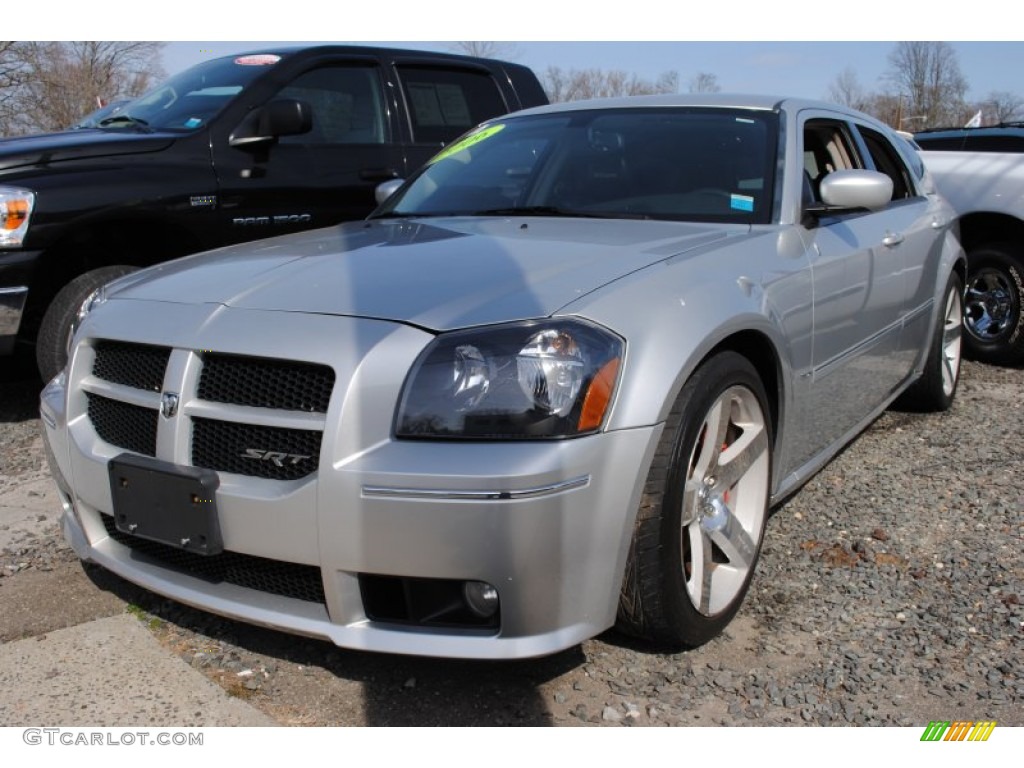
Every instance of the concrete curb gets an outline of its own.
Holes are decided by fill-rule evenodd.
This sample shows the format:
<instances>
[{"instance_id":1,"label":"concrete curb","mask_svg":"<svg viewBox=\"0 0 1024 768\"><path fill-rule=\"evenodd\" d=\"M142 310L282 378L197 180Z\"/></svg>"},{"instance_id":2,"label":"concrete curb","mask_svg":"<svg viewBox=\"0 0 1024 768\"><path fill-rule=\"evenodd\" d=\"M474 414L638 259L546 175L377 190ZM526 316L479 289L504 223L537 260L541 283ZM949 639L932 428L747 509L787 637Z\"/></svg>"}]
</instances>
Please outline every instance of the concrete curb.
<instances>
[{"instance_id":1,"label":"concrete curb","mask_svg":"<svg viewBox=\"0 0 1024 768\"><path fill-rule=\"evenodd\" d=\"M131 615L118 615L0 646L0 726L88 726L123 727L274 726L275 722L246 702L229 696L220 687L172 655Z\"/></svg>"}]
</instances>

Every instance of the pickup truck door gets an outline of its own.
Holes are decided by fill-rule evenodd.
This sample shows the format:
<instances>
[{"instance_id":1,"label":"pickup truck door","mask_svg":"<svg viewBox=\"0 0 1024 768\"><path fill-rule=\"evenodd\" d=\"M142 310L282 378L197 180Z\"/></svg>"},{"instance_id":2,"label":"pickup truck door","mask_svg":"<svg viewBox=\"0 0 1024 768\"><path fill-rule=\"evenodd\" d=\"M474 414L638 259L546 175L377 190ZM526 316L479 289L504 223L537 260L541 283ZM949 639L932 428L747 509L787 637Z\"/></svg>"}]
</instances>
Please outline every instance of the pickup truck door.
<instances>
[{"instance_id":1,"label":"pickup truck door","mask_svg":"<svg viewBox=\"0 0 1024 768\"><path fill-rule=\"evenodd\" d=\"M284 83L265 93L256 107L277 99L299 99L312 107L313 130L303 135L281 137L272 141L233 147L228 138L241 118L222 122L211 133L213 162L219 185L218 213L225 243L271 236L363 218L375 208L374 189L381 181L405 175L401 148L395 140L394 111L379 60L369 57L310 60L302 70L285 74Z\"/></svg>"}]
</instances>

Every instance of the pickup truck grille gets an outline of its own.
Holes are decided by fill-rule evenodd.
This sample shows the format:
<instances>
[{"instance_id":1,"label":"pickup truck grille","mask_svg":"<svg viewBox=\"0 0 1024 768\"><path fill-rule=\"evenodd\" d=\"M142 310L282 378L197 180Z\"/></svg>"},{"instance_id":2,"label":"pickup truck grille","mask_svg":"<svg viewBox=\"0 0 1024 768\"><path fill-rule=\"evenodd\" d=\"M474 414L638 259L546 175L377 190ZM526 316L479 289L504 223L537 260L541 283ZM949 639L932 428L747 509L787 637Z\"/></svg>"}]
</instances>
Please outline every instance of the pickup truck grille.
<instances>
[{"instance_id":1,"label":"pickup truck grille","mask_svg":"<svg viewBox=\"0 0 1024 768\"><path fill-rule=\"evenodd\" d=\"M182 429L191 421L191 448L188 459L193 465L224 472L283 481L300 479L314 473L318 466L323 429L297 429L280 426L281 416L269 412L275 410L325 415L335 382L335 372L328 366L299 361L279 360L206 351L199 353L202 362L195 388L196 398L206 404L202 417L188 415L187 410L173 418L160 418L159 406L146 407L116 399L119 386L151 393L189 391L188 382L165 386L164 380L172 352L171 348L101 339L94 344L93 376L118 387L103 387L102 393L87 391L89 419L100 439L124 450L157 457L157 429ZM269 409L266 418L234 407ZM141 403L137 394L129 398Z\"/></svg>"}]
</instances>

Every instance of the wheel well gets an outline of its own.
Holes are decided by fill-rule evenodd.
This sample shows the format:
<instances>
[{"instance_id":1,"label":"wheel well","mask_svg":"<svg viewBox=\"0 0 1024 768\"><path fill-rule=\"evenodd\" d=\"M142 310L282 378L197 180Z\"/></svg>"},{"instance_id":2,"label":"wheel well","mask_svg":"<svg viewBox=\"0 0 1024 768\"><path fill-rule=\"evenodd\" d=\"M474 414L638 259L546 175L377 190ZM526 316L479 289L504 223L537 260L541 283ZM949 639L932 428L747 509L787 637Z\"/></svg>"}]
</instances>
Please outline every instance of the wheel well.
<instances>
[{"instance_id":1,"label":"wheel well","mask_svg":"<svg viewBox=\"0 0 1024 768\"><path fill-rule=\"evenodd\" d=\"M705 360L717 353L727 350L733 351L745 357L755 368L765 389L768 399L773 436L778 436L778 431L782 398L780 364L776 351L770 339L765 335L757 331L750 330L737 333L723 340L705 356Z\"/></svg>"},{"instance_id":2,"label":"wheel well","mask_svg":"<svg viewBox=\"0 0 1024 768\"><path fill-rule=\"evenodd\" d=\"M36 266L22 330L33 339L47 307L60 289L77 276L97 268L121 264L144 267L201 250L201 245L195 236L183 229L160 220L146 219L100 221L71 231L45 250Z\"/></svg>"},{"instance_id":3,"label":"wheel well","mask_svg":"<svg viewBox=\"0 0 1024 768\"><path fill-rule=\"evenodd\" d=\"M1001 242L1011 242L1020 243L1024 248L1024 220L1003 214L989 213L975 213L963 216L960 220L960 234L961 242L967 252L982 245Z\"/></svg>"}]
</instances>

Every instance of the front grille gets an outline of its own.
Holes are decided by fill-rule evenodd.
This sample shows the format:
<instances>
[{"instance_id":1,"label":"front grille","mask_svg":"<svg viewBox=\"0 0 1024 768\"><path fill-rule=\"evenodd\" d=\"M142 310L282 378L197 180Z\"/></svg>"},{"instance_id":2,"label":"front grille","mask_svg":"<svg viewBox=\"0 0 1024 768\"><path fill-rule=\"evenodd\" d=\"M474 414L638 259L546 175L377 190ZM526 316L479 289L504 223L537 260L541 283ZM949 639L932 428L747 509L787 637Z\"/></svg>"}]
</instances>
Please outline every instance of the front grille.
<instances>
[{"instance_id":1,"label":"front grille","mask_svg":"<svg viewBox=\"0 0 1024 768\"><path fill-rule=\"evenodd\" d=\"M192 465L227 472L278 480L295 480L315 472L318 466L322 435L320 431L291 429L235 423L201 418L195 418L193 422Z\"/></svg>"},{"instance_id":2,"label":"front grille","mask_svg":"<svg viewBox=\"0 0 1024 768\"><path fill-rule=\"evenodd\" d=\"M162 388L164 375L171 349L142 344L104 340L96 343L92 374L100 379L140 389L159 392Z\"/></svg>"},{"instance_id":3,"label":"front grille","mask_svg":"<svg viewBox=\"0 0 1024 768\"><path fill-rule=\"evenodd\" d=\"M324 605L325 599L321 572L318 567L275 560L227 551L215 556L202 556L163 544L132 536L117 530L113 516L100 515L109 536L119 543L154 559L173 569L213 582L224 582L259 591Z\"/></svg>"},{"instance_id":4,"label":"front grille","mask_svg":"<svg viewBox=\"0 0 1024 768\"><path fill-rule=\"evenodd\" d=\"M159 411L113 400L91 393L86 393L88 400L88 416L96 432L102 440L112 445L137 453L156 457L156 437Z\"/></svg>"},{"instance_id":5,"label":"front grille","mask_svg":"<svg viewBox=\"0 0 1024 768\"><path fill-rule=\"evenodd\" d=\"M328 366L308 363L219 354L205 354L198 390L198 397L202 400L257 407L325 413L327 409L335 379L334 371Z\"/></svg>"}]
</instances>

